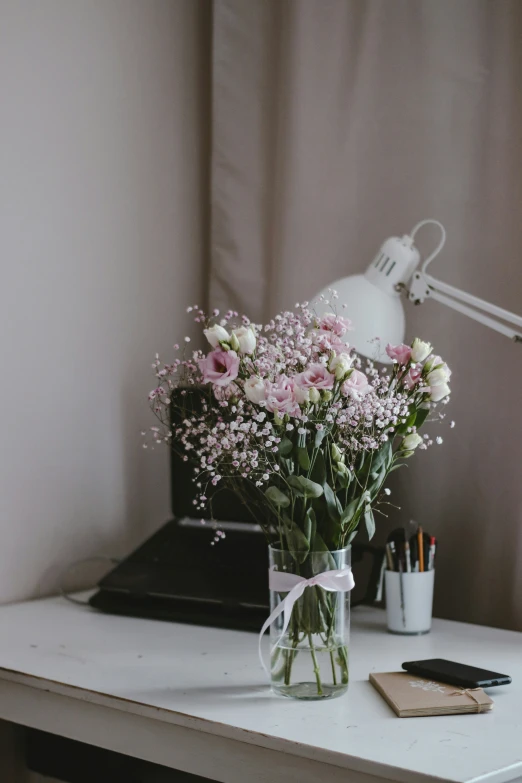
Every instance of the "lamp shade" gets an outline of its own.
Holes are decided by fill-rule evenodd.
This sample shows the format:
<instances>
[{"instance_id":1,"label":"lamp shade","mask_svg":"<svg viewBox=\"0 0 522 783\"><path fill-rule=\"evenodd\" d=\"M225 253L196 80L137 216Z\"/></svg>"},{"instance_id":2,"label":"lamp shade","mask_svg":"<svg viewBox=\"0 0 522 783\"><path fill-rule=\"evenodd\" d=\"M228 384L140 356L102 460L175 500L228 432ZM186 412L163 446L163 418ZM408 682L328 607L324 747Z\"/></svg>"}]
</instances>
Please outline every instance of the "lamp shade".
<instances>
[{"instance_id":1,"label":"lamp shade","mask_svg":"<svg viewBox=\"0 0 522 783\"><path fill-rule=\"evenodd\" d=\"M337 280L322 291L313 301L314 308L319 316L332 311L332 305L327 302L331 297L331 288L339 294L336 303L340 313L352 321L353 330L348 333L347 340L361 355L385 363L391 362L385 352L385 348L388 343L395 345L403 342L405 334L405 315L397 284L408 280L419 260L419 254L410 236L403 236L402 238L392 237L386 240L364 274L354 275Z\"/></svg>"}]
</instances>

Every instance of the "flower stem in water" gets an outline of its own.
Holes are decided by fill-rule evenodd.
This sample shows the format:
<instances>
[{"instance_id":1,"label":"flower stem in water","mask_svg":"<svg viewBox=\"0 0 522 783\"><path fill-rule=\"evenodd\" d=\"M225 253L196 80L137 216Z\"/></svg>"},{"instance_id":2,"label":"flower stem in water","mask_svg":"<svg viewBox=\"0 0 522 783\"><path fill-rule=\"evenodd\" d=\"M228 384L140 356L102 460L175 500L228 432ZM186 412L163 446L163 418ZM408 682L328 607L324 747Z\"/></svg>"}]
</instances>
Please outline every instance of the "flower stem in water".
<instances>
[{"instance_id":1,"label":"flower stem in water","mask_svg":"<svg viewBox=\"0 0 522 783\"><path fill-rule=\"evenodd\" d=\"M318 695L321 696L323 695L322 684L320 675L320 671L313 643L312 634L309 632L308 637L310 646L310 650L314 666L314 670L317 686Z\"/></svg>"},{"instance_id":2,"label":"flower stem in water","mask_svg":"<svg viewBox=\"0 0 522 783\"><path fill-rule=\"evenodd\" d=\"M335 668L335 661L334 652L330 650L330 655L332 672L333 684L337 686L337 678Z\"/></svg>"}]
</instances>

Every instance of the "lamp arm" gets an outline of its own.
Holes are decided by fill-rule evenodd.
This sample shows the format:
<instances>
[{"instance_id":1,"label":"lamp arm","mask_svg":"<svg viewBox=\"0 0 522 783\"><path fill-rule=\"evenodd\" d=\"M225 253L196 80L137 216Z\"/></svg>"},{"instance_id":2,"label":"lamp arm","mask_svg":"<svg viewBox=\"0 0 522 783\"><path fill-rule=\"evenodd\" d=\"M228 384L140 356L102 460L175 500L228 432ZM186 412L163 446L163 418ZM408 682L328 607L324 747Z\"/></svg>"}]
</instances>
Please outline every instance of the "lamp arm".
<instances>
[{"instance_id":1,"label":"lamp arm","mask_svg":"<svg viewBox=\"0 0 522 783\"><path fill-rule=\"evenodd\" d=\"M518 327L522 328L522 316L517 315L503 308L497 306L466 292L452 286L437 279L430 275L425 275L428 284L433 290L449 296L461 302L484 312L497 318L513 324Z\"/></svg>"},{"instance_id":2,"label":"lamp arm","mask_svg":"<svg viewBox=\"0 0 522 783\"><path fill-rule=\"evenodd\" d=\"M441 281L421 271L416 271L412 278L409 293L409 299L416 304L423 303L426 298L430 297L449 307L518 342L522 342L522 317ZM515 329L505 324L511 324L519 329Z\"/></svg>"}]
</instances>

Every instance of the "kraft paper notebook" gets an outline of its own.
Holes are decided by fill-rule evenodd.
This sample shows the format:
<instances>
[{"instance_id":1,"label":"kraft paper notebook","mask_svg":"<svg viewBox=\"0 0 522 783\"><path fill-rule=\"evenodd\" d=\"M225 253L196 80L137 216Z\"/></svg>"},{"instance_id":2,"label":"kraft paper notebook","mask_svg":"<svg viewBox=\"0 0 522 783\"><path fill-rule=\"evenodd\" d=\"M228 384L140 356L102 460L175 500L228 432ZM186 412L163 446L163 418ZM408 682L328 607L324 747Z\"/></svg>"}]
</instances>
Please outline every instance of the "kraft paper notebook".
<instances>
[{"instance_id":1,"label":"kraft paper notebook","mask_svg":"<svg viewBox=\"0 0 522 783\"><path fill-rule=\"evenodd\" d=\"M370 673L370 681L399 717L414 717L457 714L462 713L476 713L490 711L493 707L493 700L481 689L462 689L456 686L432 681L404 672Z\"/></svg>"}]
</instances>

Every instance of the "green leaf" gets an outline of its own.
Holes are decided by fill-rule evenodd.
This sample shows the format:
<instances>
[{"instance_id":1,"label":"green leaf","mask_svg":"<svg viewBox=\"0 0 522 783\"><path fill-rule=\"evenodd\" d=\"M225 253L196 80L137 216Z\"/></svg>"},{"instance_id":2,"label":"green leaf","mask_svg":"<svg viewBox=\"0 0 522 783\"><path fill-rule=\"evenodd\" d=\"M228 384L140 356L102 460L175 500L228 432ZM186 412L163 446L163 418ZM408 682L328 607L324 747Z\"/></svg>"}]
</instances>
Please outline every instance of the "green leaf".
<instances>
[{"instance_id":1,"label":"green leaf","mask_svg":"<svg viewBox=\"0 0 522 783\"><path fill-rule=\"evenodd\" d=\"M299 477L293 475L289 477L287 482L291 489L293 493L299 497L304 497L304 492L301 484L299 481Z\"/></svg>"},{"instance_id":2,"label":"green leaf","mask_svg":"<svg viewBox=\"0 0 522 783\"><path fill-rule=\"evenodd\" d=\"M346 473L337 472L335 478L335 490L344 490L348 488L350 482L349 477Z\"/></svg>"},{"instance_id":3,"label":"green leaf","mask_svg":"<svg viewBox=\"0 0 522 783\"><path fill-rule=\"evenodd\" d=\"M316 519L314 510L310 507L306 513L304 524L304 534L308 541L310 545L313 541L315 536L316 530Z\"/></svg>"},{"instance_id":4,"label":"green leaf","mask_svg":"<svg viewBox=\"0 0 522 783\"><path fill-rule=\"evenodd\" d=\"M411 405L410 410L411 412L404 423L400 425L397 429L397 434L405 434L409 427L413 427L415 423L417 415L417 410Z\"/></svg>"},{"instance_id":5,"label":"green leaf","mask_svg":"<svg viewBox=\"0 0 522 783\"><path fill-rule=\"evenodd\" d=\"M329 485L325 483L324 488L324 499L327 514L323 517L320 528L322 537L327 546L332 549L337 549L340 544L342 530L340 522L342 510L342 507L335 493Z\"/></svg>"},{"instance_id":6,"label":"green leaf","mask_svg":"<svg viewBox=\"0 0 522 783\"><path fill-rule=\"evenodd\" d=\"M337 524L339 523L341 518L342 508L335 493L327 483L324 486L324 494L327 506L328 514L333 522Z\"/></svg>"},{"instance_id":7,"label":"green leaf","mask_svg":"<svg viewBox=\"0 0 522 783\"><path fill-rule=\"evenodd\" d=\"M354 539L356 536L358 532L358 529L357 529L353 531L352 531L349 536L347 540L347 545L351 544L351 543Z\"/></svg>"},{"instance_id":8,"label":"green leaf","mask_svg":"<svg viewBox=\"0 0 522 783\"><path fill-rule=\"evenodd\" d=\"M304 533L295 522L286 516L283 519L285 526L285 534L288 548L292 557L299 563L303 563L307 558L310 547L310 543Z\"/></svg>"},{"instance_id":9,"label":"green leaf","mask_svg":"<svg viewBox=\"0 0 522 783\"><path fill-rule=\"evenodd\" d=\"M327 429L323 429L321 430L317 430L315 435L314 444L314 448L318 448L321 444L323 440L327 433Z\"/></svg>"},{"instance_id":10,"label":"green leaf","mask_svg":"<svg viewBox=\"0 0 522 783\"><path fill-rule=\"evenodd\" d=\"M324 541L320 535L317 532L314 540L313 551L311 556L313 573L316 574L326 570L336 570L336 564L334 559Z\"/></svg>"},{"instance_id":11,"label":"green leaf","mask_svg":"<svg viewBox=\"0 0 522 783\"><path fill-rule=\"evenodd\" d=\"M341 518L341 525L344 527L350 523L355 515L358 509L361 502L361 498L356 498L350 502L343 512Z\"/></svg>"},{"instance_id":12,"label":"green leaf","mask_svg":"<svg viewBox=\"0 0 522 783\"><path fill-rule=\"evenodd\" d=\"M292 452L293 446L292 442L288 437L284 437L278 445L278 451L281 456L288 456Z\"/></svg>"},{"instance_id":13,"label":"green leaf","mask_svg":"<svg viewBox=\"0 0 522 783\"><path fill-rule=\"evenodd\" d=\"M357 459L357 463L355 467L355 473L359 476L367 473L372 467L372 463L371 461L374 456L374 453L370 451L362 451Z\"/></svg>"},{"instance_id":14,"label":"green leaf","mask_svg":"<svg viewBox=\"0 0 522 783\"><path fill-rule=\"evenodd\" d=\"M372 474L381 471L383 465L388 466L392 458L392 445L391 440L387 440L383 445L377 452L378 453L373 452L373 458L371 462L371 468Z\"/></svg>"},{"instance_id":15,"label":"green leaf","mask_svg":"<svg viewBox=\"0 0 522 783\"><path fill-rule=\"evenodd\" d=\"M321 486L325 485L326 479L326 467L323 452L319 450L316 454L314 463L312 471L310 477L313 481Z\"/></svg>"},{"instance_id":16,"label":"green leaf","mask_svg":"<svg viewBox=\"0 0 522 783\"><path fill-rule=\"evenodd\" d=\"M316 523L316 530L324 531L325 526L329 520L328 514L327 513L326 502L323 494L320 498L316 498L312 499L310 504L314 511ZM311 549L313 549L313 538L311 541Z\"/></svg>"},{"instance_id":17,"label":"green leaf","mask_svg":"<svg viewBox=\"0 0 522 783\"><path fill-rule=\"evenodd\" d=\"M276 507L281 508L287 508L290 504L290 500L287 495L280 490L274 486L269 486L265 492L265 495L270 502Z\"/></svg>"},{"instance_id":18,"label":"green leaf","mask_svg":"<svg viewBox=\"0 0 522 783\"><path fill-rule=\"evenodd\" d=\"M385 480L387 475L388 475L389 469L387 465L383 464L380 471L375 475L372 482L368 484L366 490L369 494L370 499L373 500L380 489ZM374 476L373 472L370 477Z\"/></svg>"},{"instance_id":19,"label":"green leaf","mask_svg":"<svg viewBox=\"0 0 522 783\"><path fill-rule=\"evenodd\" d=\"M368 535L370 541L375 533L376 526L373 512L370 506L366 506L364 513L364 519Z\"/></svg>"},{"instance_id":20,"label":"green leaf","mask_svg":"<svg viewBox=\"0 0 522 783\"><path fill-rule=\"evenodd\" d=\"M353 478L351 471L348 469L344 463L337 463L336 479L336 483L338 488L343 489L347 489L349 486Z\"/></svg>"},{"instance_id":21,"label":"green leaf","mask_svg":"<svg viewBox=\"0 0 522 783\"><path fill-rule=\"evenodd\" d=\"M420 408L417 412L415 424L417 430L423 425L426 419L430 412L430 408Z\"/></svg>"},{"instance_id":22,"label":"green leaf","mask_svg":"<svg viewBox=\"0 0 522 783\"><path fill-rule=\"evenodd\" d=\"M294 493L300 497L309 498L319 498L323 493L323 487L307 478L303 476L289 476L288 483L291 487Z\"/></svg>"},{"instance_id":23,"label":"green leaf","mask_svg":"<svg viewBox=\"0 0 522 783\"><path fill-rule=\"evenodd\" d=\"M310 467L310 460L307 448L303 446L299 446L297 449L297 453L298 461L300 466L303 470L308 471Z\"/></svg>"}]
</instances>

